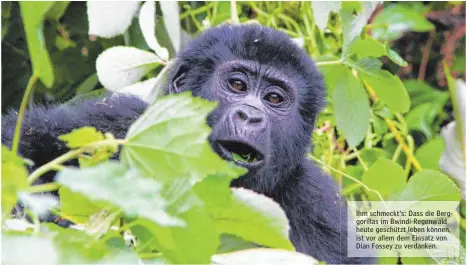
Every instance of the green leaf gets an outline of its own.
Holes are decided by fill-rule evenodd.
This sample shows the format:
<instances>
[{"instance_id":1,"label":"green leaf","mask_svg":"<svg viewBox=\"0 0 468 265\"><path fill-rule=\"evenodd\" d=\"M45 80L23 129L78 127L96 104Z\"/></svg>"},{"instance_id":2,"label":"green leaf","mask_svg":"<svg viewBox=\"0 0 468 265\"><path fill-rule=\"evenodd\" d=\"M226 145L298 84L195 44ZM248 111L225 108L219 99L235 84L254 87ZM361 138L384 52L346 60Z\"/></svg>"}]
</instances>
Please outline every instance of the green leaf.
<instances>
[{"instance_id":1,"label":"green leaf","mask_svg":"<svg viewBox=\"0 0 468 265\"><path fill-rule=\"evenodd\" d=\"M255 244L244 240L239 237L226 234L222 234L220 238L220 246L218 249L217 253L221 254L224 253L228 253L241 250L257 248L258 246Z\"/></svg>"},{"instance_id":2,"label":"green leaf","mask_svg":"<svg viewBox=\"0 0 468 265\"><path fill-rule=\"evenodd\" d=\"M257 249L252 249L239 251L223 254L219 254L212 257L212 264L221 265L229 265L233 264L240 265L261 264L276 265L290 264L305 265L315 265L322 264L310 256L297 252L274 249L259 248Z\"/></svg>"},{"instance_id":3,"label":"green leaf","mask_svg":"<svg viewBox=\"0 0 468 265\"><path fill-rule=\"evenodd\" d=\"M350 146L357 146L364 138L369 125L370 113L370 109L368 97L361 83L354 77L349 69L345 69L341 78L337 82L333 95L334 114L338 130L345 138Z\"/></svg>"},{"instance_id":4,"label":"green leaf","mask_svg":"<svg viewBox=\"0 0 468 265\"><path fill-rule=\"evenodd\" d=\"M288 231L289 227L287 217L279 205L269 198L246 189L237 189L229 190L230 179L218 176L210 176L194 187L195 191L199 198L203 200L208 210L215 220L217 229L222 233L238 236L247 241L252 242L268 247L288 249L293 250L294 248L289 239Z\"/></svg>"},{"instance_id":5,"label":"green leaf","mask_svg":"<svg viewBox=\"0 0 468 265\"><path fill-rule=\"evenodd\" d=\"M66 168L58 173L57 178L57 182L62 184L69 188L72 192L79 192L94 201L102 201L113 204L121 209L129 216L138 216L146 218L158 224L165 226L178 226L183 225L183 221L175 217L168 214L165 208L167 203L161 195L161 191L162 185L153 179L144 177L134 169L129 170L119 163L109 161L94 167L81 169Z\"/></svg>"},{"instance_id":6,"label":"green leaf","mask_svg":"<svg viewBox=\"0 0 468 265\"><path fill-rule=\"evenodd\" d=\"M424 170L413 175L408 182L405 188L399 196L399 201L459 201L461 198L460 190L450 178L441 172L432 170Z\"/></svg>"},{"instance_id":7,"label":"green leaf","mask_svg":"<svg viewBox=\"0 0 468 265\"><path fill-rule=\"evenodd\" d=\"M434 29L434 25L427 20L422 12L419 12L407 5L398 3L389 6L383 9L374 19L372 24L376 26L372 30L372 34L376 39L383 40L395 40L401 37L406 31L426 32Z\"/></svg>"},{"instance_id":8,"label":"green leaf","mask_svg":"<svg viewBox=\"0 0 468 265\"><path fill-rule=\"evenodd\" d=\"M386 151L385 153L385 150L378 148L365 148L367 149L362 149L360 153L361 158L368 166L372 165L378 160L381 158L388 158L389 160L390 156L389 158Z\"/></svg>"},{"instance_id":9,"label":"green leaf","mask_svg":"<svg viewBox=\"0 0 468 265\"><path fill-rule=\"evenodd\" d=\"M11 10L13 2L7 1L2 1L1 4L1 9L2 29L2 41L8 32L10 24L9 22L11 15Z\"/></svg>"},{"instance_id":10,"label":"green leaf","mask_svg":"<svg viewBox=\"0 0 468 265\"><path fill-rule=\"evenodd\" d=\"M437 136L427 142L421 146L416 150L415 155L416 159L420 162L421 166L426 169L430 169L439 170L439 163L440 159L445 147L443 137Z\"/></svg>"},{"instance_id":11,"label":"green leaf","mask_svg":"<svg viewBox=\"0 0 468 265\"><path fill-rule=\"evenodd\" d=\"M71 148L77 148L82 147L91 143L104 140L104 135L100 132L96 130L96 128L88 126L86 126L81 128L73 130L73 131L67 134L59 136L58 139L62 140L62 141L66 142L67 146Z\"/></svg>"},{"instance_id":12,"label":"green leaf","mask_svg":"<svg viewBox=\"0 0 468 265\"><path fill-rule=\"evenodd\" d=\"M342 64L332 64L330 65L318 65L319 69L324 77L325 82L327 89L328 94L332 95L337 83L341 78L343 75L345 71L347 71L346 67Z\"/></svg>"},{"instance_id":13,"label":"green leaf","mask_svg":"<svg viewBox=\"0 0 468 265\"><path fill-rule=\"evenodd\" d=\"M91 92L96 86L98 83L98 78L96 73L93 73L93 74L86 78L76 89L76 95L80 95Z\"/></svg>"},{"instance_id":14,"label":"green leaf","mask_svg":"<svg viewBox=\"0 0 468 265\"><path fill-rule=\"evenodd\" d=\"M350 45L349 50L345 50L342 57L346 59L356 55L359 59L367 57L373 57L378 58L384 56L386 56L396 64L403 66L407 66L407 62L402 58L394 51L390 49L388 43L382 43L371 37L366 35L364 39L360 38L356 38Z\"/></svg>"},{"instance_id":15,"label":"green leaf","mask_svg":"<svg viewBox=\"0 0 468 265\"><path fill-rule=\"evenodd\" d=\"M32 60L33 70L33 74L37 76L47 88L51 88L54 82L54 74L52 64L47 50L43 32L45 16L49 9L53 6L54 2L36 2L27 1L23 2L20 2L21 12L30 56Z\"/></svg>"},{"instance_id":16,"label":"green leaf","mask_svg":"<svg viewBox=\"0 0 468 265\"><path fill-rule=\"evenodd\" d=\"M76 192L72 192L69 188L63 186L59 189L60 199L60 208L61 212L64 216L68 216L73 217L73 220L78 222L85 223L89 220L89 217L99 211L102 207L98 206L98 204L92 202L85 196L80 193Z\"/></svg>"},{"instance_id":17,"label":"green leaf","mask_svg":"<svg viewBox=\"0 0 468 265\"><path fill-rule=\"evenodd\" d=\"M161 252L166 260L171 263L186 264L204 264L208 263L211 256L215 254L219 244L219 235L216 230L212 219L203 207L194 207L178 216L187 224L183 227L163 227L156 224L148 222L142 219L137 221L145 228L139 230L140 237L143 232L152 234L154 240L150 243L160 252Z\"/></svg>"},{"instance_id":18,"label":"green leaf","mask_svg":"<svg viewBox=\"0 0 468 265\"><path fill-rule=\"evenodd\" d=\"M404 80L404 85L406 88L411 99L412 106L413 108L421 104L436 101L445 103L448 99L449 96L447 92L439 90L431 86L425 82L416 79Z\"/></svg>"},{"instance_id":19,"label":"green leaf","mask_svg":"<svg viewBox=\"0 0 468 265\"><path fill-rule=\"evenodd\" d=\"M400 78L384 70L380 70L381 64L379 60L371 58L365 58L367 59L362 59L356 62L348 61L344 62L349 66L352 67L359 71L361 79L366 80L374 90L376 94L392 111L404 113L408 112L410 108L410 99L406 90Z\"/></svg>"},{"instance_id":20,"label":"green leaf","mask_svg":"<svg viewBox=\"0 0 468 265\"><path fill-rule=\"evenodd\" d=\"M436 101L428 103L421 104L412 109L405 117L406 122L409 130L412 130L422 132L427 139L431 139L434 133L433 132L432 127L435 121L437 116L442 110L443 106L444 106L442 102L438 102L438 100L447 100L445 99L441 98Z\"/></svg>"},{"instance_id":21,"label":"green leaf","mask_svg":"<svg viewBox=\"0 0 468 265\"><path fill-rule=\"evenodd\" d=\"M16 203L18 199L18 191L28 186L27 185L27 180L28 172L25 167L22 159L12 152L6 147L2 144L2 153L1 184L2 188L1 197L2 213L4 216L8 216Z\"/></svg>"},{"instance_id":22,"label":"green leaf","mask_svg":"<svg viewBox=\"0 0 468 265\"><path fill-rule=\"evenodd\" d=\"M404 171L399 165L394 163L390 160L384 158L380 158L366 171L364 173L362 179L363 183L367 185L371 189L378 191L385 200L391 195L401 192L404 188L406 183L406 176ZM379 200L378 196L373 192L368 192L369 198L372 200Z\"/></svg>"},{"instance_id":23,"label":"green leaf","mask_svg":"<svg viewBox=\"0 0 468 265\"><path fill-rule=\"evenodd\" d=\"M363 1L361 4L362 10L358 11L354 3L342 2L342 7L340 13L341 18L343 27L343 49L347 49L347 47L355 38L361 34L361 32L366 25L368 20L374 11L375 7L377 6L378 2L370 2ZM358 13L357 15L354 15L354 11Z\"/></svg>"},{"instance_id":24,"label":"green leaf","mask_svg":"<svg viewBox=\"0 0 468 265\"><path fill-rule=\"evenodd\" d=\"M70 1L56 1L46 14L46 18L49 20L57 21L58 20L61 18L67 9L68 5L69 5Z\"/></svg>"},{"instance_id":25,"label":"green leaf","mask_svg":"<svg viewBox=\"0 0 468 265\"><path fill-rule=\"evenodd\" d=\"M235 177L247 172L243 168L235 167L222 159L213 152L207 140L211 130L206 123L206 117L213 109L215 104L200 98L192 97L189 92L162 97L146 110L144 114L130 127L126 137L127 141L121 153L121 160L133 167L140 169L147 175L160 180L166 180L189 176L195 180L202 180L207 174L220 173L225 173Z\"/></svg>"},{"instance_id":26,"label":"green leaf","mask_svg":"<svg viewBox=\"0 0 468 265\"><path fill-rule=\"evenodd\" d=\"M1 263L4 264L50 264L50 265L59 264L59 257L57 249L49 238L42 237L22 236L8 236L4 234L2 236L2 252Z\"/></svg>"}]
</instances>

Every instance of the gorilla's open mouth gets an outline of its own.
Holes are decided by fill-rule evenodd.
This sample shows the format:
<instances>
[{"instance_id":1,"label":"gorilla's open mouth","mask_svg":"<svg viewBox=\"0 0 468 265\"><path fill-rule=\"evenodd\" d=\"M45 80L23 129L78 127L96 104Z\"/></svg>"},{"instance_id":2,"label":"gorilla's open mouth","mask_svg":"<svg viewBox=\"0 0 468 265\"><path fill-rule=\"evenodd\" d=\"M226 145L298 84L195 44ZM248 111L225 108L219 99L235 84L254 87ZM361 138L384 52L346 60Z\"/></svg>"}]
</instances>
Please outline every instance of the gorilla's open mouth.
<instances>
[{"instance_id":1,"label":"gorilla's open mouth","mask_svg":"<svg viewBox=\"0 0 468 265\"><path fill-rule=\"evenodd\" d=\"M264 154L254 147L249 144L244 142L234 141L219 141L217 142L223 154L227 159L232 160L238 164L244 166L250 166L248 167L256 166L262 163L264 159Z\"/></svg>"}]
</instances>

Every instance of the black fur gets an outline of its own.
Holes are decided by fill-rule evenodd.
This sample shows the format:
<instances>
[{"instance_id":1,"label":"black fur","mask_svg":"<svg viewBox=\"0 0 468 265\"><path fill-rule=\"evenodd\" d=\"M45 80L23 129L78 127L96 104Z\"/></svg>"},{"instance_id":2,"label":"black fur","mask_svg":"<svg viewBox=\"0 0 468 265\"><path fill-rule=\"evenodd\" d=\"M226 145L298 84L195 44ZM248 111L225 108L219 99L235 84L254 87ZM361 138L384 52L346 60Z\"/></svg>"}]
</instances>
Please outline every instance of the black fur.
<instances>
[{"instance_id":1,"label":"black fur","mask_svg":"<svg viewBox=\"0 0 468 265\"><path fill-rule=\"evenodd\" d=\"M164 87L165 92L179 92L189 90L196 96L220 102L220 106L209 116L208 121L214 132L210 139L213 145L218 131L221 135L232 126L225 122L227 113L233 110L232 98L218 91L220 78L217 74L226 63L242 62L264 74L271 71L280 73L293 86L291 105L279 115L274 115L279 111L263 110L263 117L269 120L263 131L254 127L248 132L257 135L265 135L269 139L260 147L267 155L263 167L250 169L248 174L233 182L232 185L246 187L269 196L279 203L285 211L290 221L291 229L291 239L297 250L331 264L374 263L375 259L363 258L349 258L346 254L346 233L347 212L344 200L340 197L337 185L306 157L315 120L324 100L324 84L321 76L311 58L284 34L258 25L245 25L241 26L224 26L207 31L199 38L191 43L187 49L179 54L167 78L168 82ZM137 98L123 95L108 98L104 101L100 100L87 100L76 106L61 106L48 108L37 106L30 109L24 119L20 149L21 155L34 161L39 166L66 152L68 148L56 138L75 129L86 125L95 126L99 131L110 132L122 139L128 127L144 111L146 104ZM12 112L2 118L2 143L10 147L17 114ZM40 178L40 182L49 182L53 180L53 173ZM250 139L251 143L255 145L255 140Z\"/></svg>"}]
</instances>

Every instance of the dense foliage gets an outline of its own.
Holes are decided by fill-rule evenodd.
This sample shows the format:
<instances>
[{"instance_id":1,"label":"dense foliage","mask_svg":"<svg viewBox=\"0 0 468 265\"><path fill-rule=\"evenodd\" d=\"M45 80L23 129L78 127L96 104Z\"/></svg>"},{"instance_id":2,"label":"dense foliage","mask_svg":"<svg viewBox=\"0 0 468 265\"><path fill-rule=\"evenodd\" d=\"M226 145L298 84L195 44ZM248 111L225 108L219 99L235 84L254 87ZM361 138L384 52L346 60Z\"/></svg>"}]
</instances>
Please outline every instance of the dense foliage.
<instances>
[{"instance_id":1,"label":"dense foliage","mask_svg":"<svg viewBox=\"0 0 468 265\"><path fill-rule=\"evenodd\" d=\"M158 97L158 87L176 52L183 48L188 39L211 27L224 23L259 23L286 32L315 59L324 76L327 87L327 105L320 115L312 139L315 146L309 155L342 186L344 196L350 200L462 201L460 208L461 245L465 246L465 208L457 182L459 175L442 167L455 167L441 157L444 151L449 154L464 150L464 111L457 92L464 77L465 54L464 35L459 32L465 25L464 4L453 2L422 3L334 2L225 2L134 3L126 9L134 12L113 13L114 17L128 20L127 26L111 28L99 25L99 16L107 20L114 10L103 5L80 2L2 2L2 109L21 106L19 122L28 102L65 102L70 105L85 97L102 97L106 90L133 93L152 103L143 116L131 126L124 140L86 126L60 137L72 150L29 174L26 168L32 162L17 156L18 132L11 150L2 145L2 262L8 264L31 262L39 264L78 263L178 263L202 263L229 264L257 260L271 265L285 257L292 264L303 262L315 263L314 259L292 252L294 248L288 238L288 221L280 207L270 199L245 189L229 189L229 182L246 171L224 161L211 151L206 139L210 131L204 119L216 104L184 94ZM13 229L10 213L19 198L28 208L26 214L33 221L21 229ZM38 223L38 216L51 211L78 224L77 229L63 229L53 224ZM56 183L31 187L35 179L51 170L59 170ZM403 264L431 264L444 262L437 258L401 258ZM442 138L441 129L455 119L457 126L451 137ZM36 194L59 189L60 204L54 198ZM70 159L79 159L80 169L63 166ZM237 251L248 248L256 248L256 243L276 250ZM122 146L119 162L107 160ZM397 258L382 258L381 263L396 264ZM463 256L457 263L465 264Z\"/></svg>"}]
</instances>

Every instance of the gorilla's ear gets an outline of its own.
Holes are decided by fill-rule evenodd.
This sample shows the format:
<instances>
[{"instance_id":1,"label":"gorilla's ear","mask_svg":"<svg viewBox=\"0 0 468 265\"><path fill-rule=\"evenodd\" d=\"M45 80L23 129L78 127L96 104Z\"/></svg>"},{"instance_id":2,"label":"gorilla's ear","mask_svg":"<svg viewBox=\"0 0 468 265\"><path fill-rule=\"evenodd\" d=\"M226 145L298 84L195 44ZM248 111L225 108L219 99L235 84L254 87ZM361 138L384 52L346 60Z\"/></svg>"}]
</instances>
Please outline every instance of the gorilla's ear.
<instances>
[{"instance_id":1,"label":"gorilla's ear","mask_svg":"<svg viewBox=\"0 0 468 265\"><path fill-rule=\"evenodd\" d=\"M185 83L185 79L187 75L187 73L189 69L186 65L180 65L178 70L176 74L174 76L170 85L169 89L169 93L179 93L184 91L184 89L183 87Z\"/></svg>"}]
</instances>

